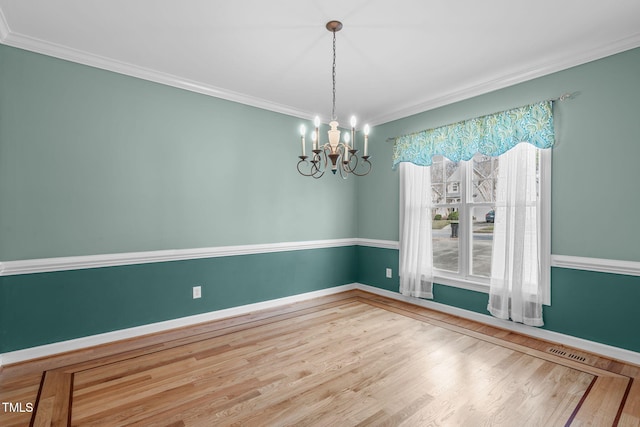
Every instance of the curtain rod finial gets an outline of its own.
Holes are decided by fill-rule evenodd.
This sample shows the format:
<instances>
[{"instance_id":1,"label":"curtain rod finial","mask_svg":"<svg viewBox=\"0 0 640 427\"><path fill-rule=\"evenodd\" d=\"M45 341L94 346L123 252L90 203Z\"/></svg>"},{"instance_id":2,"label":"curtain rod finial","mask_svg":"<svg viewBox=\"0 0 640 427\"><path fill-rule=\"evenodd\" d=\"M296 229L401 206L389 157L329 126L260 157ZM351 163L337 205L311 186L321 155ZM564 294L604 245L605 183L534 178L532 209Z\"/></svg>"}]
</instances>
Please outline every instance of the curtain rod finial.
<instances>
[{"instance_id":1,"label":"curtain rod finial","mask_svg":"<svg viewBox=\"0 0 640 427\"><path fill-rule=\"evenodd\" d=\"M563 94L557 98L555 99L558 101L564 101L571 98L576 94L573 93L565 93Z\"/></svg>"}]
</instances>

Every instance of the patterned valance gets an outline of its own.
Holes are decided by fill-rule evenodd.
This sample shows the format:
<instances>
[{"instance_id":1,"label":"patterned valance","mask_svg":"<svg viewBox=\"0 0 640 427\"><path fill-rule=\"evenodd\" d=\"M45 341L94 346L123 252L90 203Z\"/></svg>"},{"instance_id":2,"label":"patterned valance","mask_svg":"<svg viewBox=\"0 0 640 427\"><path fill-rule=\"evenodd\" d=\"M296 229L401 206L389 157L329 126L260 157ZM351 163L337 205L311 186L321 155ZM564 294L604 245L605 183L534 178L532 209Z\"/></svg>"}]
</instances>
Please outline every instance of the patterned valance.
<instances>
[{"instance_id":1,"label":"patterned valance","mask_svg":"<svg viewBox=\"0 0 640 427\"><path fill-rule=\"evenodd\" d=\"M400 162L410 162L418 165L427 166L431 165L433 156L442 155L453 161L470 160L476 153L480 153L491 156L499 156L521 142L527 142L539 148L551 148L554 143L554 132L552 108L552 101L545 101L529 105L452 124L395 138L393 158L393 165L394 169Z\"/></svg>"}]
</instances>

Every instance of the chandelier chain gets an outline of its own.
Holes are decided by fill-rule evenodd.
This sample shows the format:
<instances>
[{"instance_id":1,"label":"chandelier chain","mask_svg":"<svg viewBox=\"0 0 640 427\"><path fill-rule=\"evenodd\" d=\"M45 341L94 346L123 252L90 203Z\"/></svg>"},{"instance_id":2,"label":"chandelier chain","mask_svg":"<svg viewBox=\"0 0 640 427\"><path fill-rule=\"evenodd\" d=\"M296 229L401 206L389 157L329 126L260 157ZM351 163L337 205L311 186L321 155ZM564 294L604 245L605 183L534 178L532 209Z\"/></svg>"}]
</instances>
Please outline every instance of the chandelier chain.
<instances>
[{"instance_id":1,"label":"chandelier chain","mask_svg":"<svg viewBox=\"0 0 640 427\"><path fill-rule=\"evenodd\" d=\"M333 59L332 74L333 92L332 115L332 120L338 120L335 112L336 106L336 33L337 32L333 31Z\"/></svg>"}]
</instances>

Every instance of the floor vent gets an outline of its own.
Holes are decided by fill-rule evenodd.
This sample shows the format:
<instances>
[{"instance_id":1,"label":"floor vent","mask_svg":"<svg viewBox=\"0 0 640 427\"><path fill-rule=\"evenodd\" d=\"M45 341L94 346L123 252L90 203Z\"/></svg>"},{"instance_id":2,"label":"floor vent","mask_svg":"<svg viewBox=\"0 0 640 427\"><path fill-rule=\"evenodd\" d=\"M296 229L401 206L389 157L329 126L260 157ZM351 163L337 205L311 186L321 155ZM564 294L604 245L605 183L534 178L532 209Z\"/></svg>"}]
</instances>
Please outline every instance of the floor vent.
<instances>
[{"instance_id":1,"label":"floor vent","mask_svg":"<svg viewBox=\"0 0 640 427\"><path fill-rule=\"evenodd\" d=\"M579 354L575 352L570 352L560 348L555 347L551 347L547 349L547 353L548 352L564 358L570 359L579 362L584 363L588 363L588 358L583 355Z\"/></svg>"}]
</instances>

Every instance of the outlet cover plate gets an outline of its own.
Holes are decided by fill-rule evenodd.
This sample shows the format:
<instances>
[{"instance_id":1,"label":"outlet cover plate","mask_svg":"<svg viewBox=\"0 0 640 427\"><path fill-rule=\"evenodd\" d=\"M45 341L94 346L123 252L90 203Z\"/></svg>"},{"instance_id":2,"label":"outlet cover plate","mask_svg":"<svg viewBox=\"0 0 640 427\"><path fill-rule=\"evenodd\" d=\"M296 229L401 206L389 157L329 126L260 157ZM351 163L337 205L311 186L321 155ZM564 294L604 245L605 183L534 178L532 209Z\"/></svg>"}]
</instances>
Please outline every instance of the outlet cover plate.
<instances>
[{"instance_id":1,"label":"outlet cover plate","mask_svg":"<svg viewBox=\"0 0 640 427\"><path fill-rule=\"evenodd\" d=\"M194 286L192 292L193 290L193 299L196 299L201 298L201 286Z\"/></svg>"}]
</instances>

